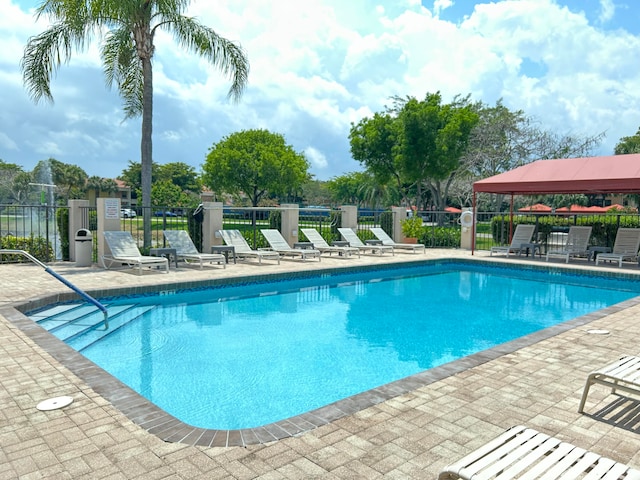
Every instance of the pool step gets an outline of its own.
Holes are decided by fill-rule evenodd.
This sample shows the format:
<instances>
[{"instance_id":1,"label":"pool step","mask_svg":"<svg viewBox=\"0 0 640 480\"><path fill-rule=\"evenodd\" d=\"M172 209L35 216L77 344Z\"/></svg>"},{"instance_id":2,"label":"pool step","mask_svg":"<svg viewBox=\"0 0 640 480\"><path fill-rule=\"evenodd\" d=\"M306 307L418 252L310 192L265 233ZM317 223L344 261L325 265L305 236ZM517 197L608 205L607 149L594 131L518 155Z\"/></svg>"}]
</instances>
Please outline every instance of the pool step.
<instances>
[{"instance_id":1,"label":"pool step","mask_svg":"<svg viewBox=\"0 0 640 480\"><path fill-rule=\"evenodd\" d=\"M69 319L69 321L61 325L49 329L50 332L65 342L76 335L80 334L89 329L96 328L100 328L104 329L103 321L104 317L103 313L92 306L88 306L83 315L79 315L74 319ZM115 318L121 313L133 308L133 305L118 305L116 306L107 306L107 310L109 318L109 324L111 327L111 318ZM83 313L78 310L78 314Z\"/></svg>"},{"instance_id":2,"label":"pool step","mask_svg":"<svg viewBox=\"0 0 640 480\"><path fill-rule=\"evenodd\" d=\"M79 305L58 305L29 316L34 321L57 337L78 350L85 347L91 343L150 310L154 306L139 306L131 304L119 305L107 305L109 329L105 330L103 323L104 317L103 313L91 305L83 304Z\"/></svg>"},{"instance_id":3,"label":"pool step","mask_svg":"<svg viewBox=\"0 0 640 480\"><path fill-rule=\"evenodd\" d=\"M70 304L66 305L57 305L47 309L38 312L28 316L30 318L48 331L52 331L71 322L78 320L86 315L96 311L96 307L85 304Z\"/></svg>"},{"instance_id":4,"label":"pool step","mask_svg":"<svg viewBox=\"0 0 640 480\"><path fill-rule=\"evenodd\" d=\"M64 341L71 347L80 352L95 342L119 329L121 327L135 320L156 307L152 305L137 306L135 305L129 305L127 309L113 315L109 314L109 327L106 331L103 326L86 328L85 329L65 338Z\"/></svg>"}]
</instances>

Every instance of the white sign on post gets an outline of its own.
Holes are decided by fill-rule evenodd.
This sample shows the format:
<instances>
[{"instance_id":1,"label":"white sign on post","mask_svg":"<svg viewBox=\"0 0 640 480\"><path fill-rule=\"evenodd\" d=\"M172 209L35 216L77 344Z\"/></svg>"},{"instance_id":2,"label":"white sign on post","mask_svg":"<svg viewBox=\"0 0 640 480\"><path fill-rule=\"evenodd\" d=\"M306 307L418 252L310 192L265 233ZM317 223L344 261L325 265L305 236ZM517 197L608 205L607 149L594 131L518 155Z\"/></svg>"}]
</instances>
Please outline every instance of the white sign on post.
<instances>
[{"instance_id":1,"label":"white sign on post","mask_svg":"<svg viewBox=\"0 0 640 480\"><path fill-rule=\"evenodd\" d=\"M109 198L104 200L105 212L105 219L119 219L120 215L119 206L119 199L113 199Z\"/></svg>"}]
</instances>

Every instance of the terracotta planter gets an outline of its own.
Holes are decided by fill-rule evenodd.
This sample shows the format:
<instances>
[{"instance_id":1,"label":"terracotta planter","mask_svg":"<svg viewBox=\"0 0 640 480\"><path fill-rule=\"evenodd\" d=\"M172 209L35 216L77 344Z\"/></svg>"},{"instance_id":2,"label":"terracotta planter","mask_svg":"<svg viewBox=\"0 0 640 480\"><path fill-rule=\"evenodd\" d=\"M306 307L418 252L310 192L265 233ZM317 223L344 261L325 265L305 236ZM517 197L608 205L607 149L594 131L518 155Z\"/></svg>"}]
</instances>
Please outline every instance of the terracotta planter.
<instances>
[{"instance_id":1,"label":"terracotta planter","mask_svg":"<svg viewBox=\"0 0 640 480\"><path fill-rule=\"evenodd\" d=\"M412 244L417 244L417 238L413 237L405 237L403 243Z\"/></svg>"}]
</instances>

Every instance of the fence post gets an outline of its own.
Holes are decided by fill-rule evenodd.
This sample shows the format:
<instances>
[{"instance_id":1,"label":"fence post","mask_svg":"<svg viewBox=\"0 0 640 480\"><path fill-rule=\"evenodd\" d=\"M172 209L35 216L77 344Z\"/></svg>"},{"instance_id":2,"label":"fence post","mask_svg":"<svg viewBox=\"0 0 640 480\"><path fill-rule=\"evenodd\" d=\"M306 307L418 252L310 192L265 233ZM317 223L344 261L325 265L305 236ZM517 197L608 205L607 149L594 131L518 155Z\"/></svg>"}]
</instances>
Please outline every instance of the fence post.
<instances>
[{"instance_id":1,"label":"fence post","mask_svg":"<svg viewBox=\"0 0 640 480\"><path fill-rule=\"evenodd\" d=\"M76 262L75 242L74 240L76 232L80 229L88 226L88 219L83 218L85 215L89 206L89 201L87 200L71 199L73 200L68 200L69 214L68 230L69 248L69 261Z\"/></svg>"}]
</instances>

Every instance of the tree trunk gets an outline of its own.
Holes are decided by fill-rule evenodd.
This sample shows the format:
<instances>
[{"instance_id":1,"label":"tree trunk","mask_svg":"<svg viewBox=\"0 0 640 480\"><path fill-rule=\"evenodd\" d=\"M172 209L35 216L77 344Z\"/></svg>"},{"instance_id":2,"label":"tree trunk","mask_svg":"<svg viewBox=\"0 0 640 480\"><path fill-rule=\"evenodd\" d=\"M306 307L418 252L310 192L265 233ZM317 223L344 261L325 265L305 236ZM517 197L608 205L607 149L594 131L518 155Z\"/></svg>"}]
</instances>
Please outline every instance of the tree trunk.
<instances>
[{"instance_id":1,"label":"tree trunk","mask_svg":"<svg viewBox=\"0 0 640 480\"><path fill-rule=\"evenodd\" d=\"M143 76L142 132L141 133L141 182L143 217L143 246L148 249L151 245L151 197L152 175L152 124L153 102L153 83L151 58L142 58Z\"/></svg>"}]
</instances>

